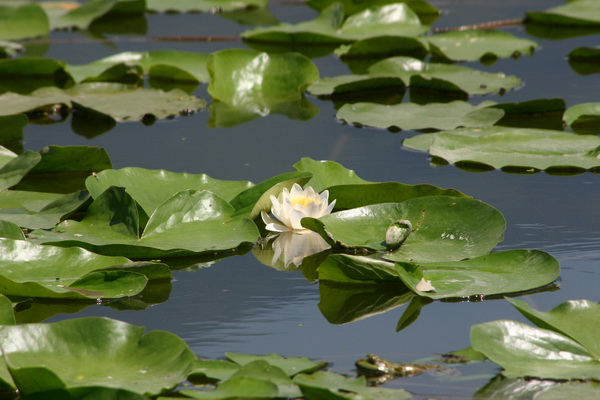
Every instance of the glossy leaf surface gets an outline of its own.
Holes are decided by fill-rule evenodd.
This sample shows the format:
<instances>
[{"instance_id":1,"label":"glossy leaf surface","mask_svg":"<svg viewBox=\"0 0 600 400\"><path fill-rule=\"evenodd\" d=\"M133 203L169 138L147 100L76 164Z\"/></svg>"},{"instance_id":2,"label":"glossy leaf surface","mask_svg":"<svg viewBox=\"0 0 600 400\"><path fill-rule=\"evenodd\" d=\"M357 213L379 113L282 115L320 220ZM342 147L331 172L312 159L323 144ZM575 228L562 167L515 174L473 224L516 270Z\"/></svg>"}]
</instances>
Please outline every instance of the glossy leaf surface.
<instances>
[{"instance_id":1,"label":"glossy leaf surface","mask_svg":"<svg viewBox=\"0 0 600 400\"><path fill-rule=\"evenodd\" d=\"M144 328L109 319L92 317L69 320L46 324L30 324L0 327L0 344L11 373L20 392L25 395L56 389L97 386L128 390L140 394L156 395L175 386L186 378L196 357L182 340L169 332L161 331L154 331L144 334Z\"/></svg>"},{"instance_id":2,"label":"glossy leaf surface","mask_svg":"<svg viewBox=\"0 0 600 400\"><path fill-rule=\"evenodd\" d=\"M337 117L350 123L355 123L382 128L396 127L407 130L416 130L430 128L443 130L461 127L483 127L492 126L503 117L504 112L498 109L488 108L492 103L484 102L476 106L460 101L455 101L447 104L436 103L421 105L410 103L403 103L395 105L383 105L372 103L363 103L345 104L337 113Z\"/></svg>"},{"instance_id":3,"label":"glossy leaf surface","mask_svg":"<svg viewBox=\"0 0 600 400\"><path fill-rule=\"evenodd\" d=\"M398 250L390 256L395 260L423 262L432 261L448 261L474 257L488 253L502 240L505 227L505 221L501 213L493 207L473 199L442 196L429 196L411 199L400 203L386 203L367 206L338 212L320 218L315 226L324 225L319 231L326 240L329 234L339 245L346 247L364 247L374 250L386 250L385 237L386 231L391 223L398 220L409 220L413 227L410 235ZM311 223L311 219L303 219L303 223Z\"/></svg>"},{"instance_id":4,"label":"glossy leaf surface","mask_svg":"<svg viewBox=\"0 0 600 400\"><path fill-rule=\"evenodd\" d=\"M598 156L598 149L600 145L600 138L593 136L582 136L559 131L494 127L482 129L472 129L466 128L416 136L402 141L405 147L428 152L432 155L442 158L450 163L462 161L474 162L498 168L509 167L530 167L544 170L553 167L576 167L584 169L589 169L600 166L600 160Z\"/></svg>"}]
</instances>

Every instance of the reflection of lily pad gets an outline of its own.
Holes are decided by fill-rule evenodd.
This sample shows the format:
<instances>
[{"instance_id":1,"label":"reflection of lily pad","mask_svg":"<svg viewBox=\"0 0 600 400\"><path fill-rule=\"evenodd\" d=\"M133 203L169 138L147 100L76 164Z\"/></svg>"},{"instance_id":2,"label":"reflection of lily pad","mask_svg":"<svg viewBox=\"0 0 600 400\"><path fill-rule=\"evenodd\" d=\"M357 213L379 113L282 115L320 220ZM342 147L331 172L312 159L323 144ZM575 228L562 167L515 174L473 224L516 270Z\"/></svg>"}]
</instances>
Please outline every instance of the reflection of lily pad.
<instances>
[{"instance_id":1,"label":"reflection of lily pad","mask_svg":"<svg viewBox=\"0 0 600 400\"><path fill-rule=\"evenodd\" d=\"M186 379L196 357L182 340L169 332L154 331L144 334L144 328L105 318L82 318L51 323L0 327L0 346L11 374L21 394L26 395L65 388L102 387L125 390L140 394L155 395L172 388Z\"/></svg>"},{"instance_id":2,"label":"reflection of lily pad","mask_svg":"<svg viewBox=\"0 0 600 400\"><path fill-rule=\"evenodd\" d=\"M428 196L415 198L399 203L386 203L366 206L333 213L317 219L307 218L302 220L303 225L317 231L327 240L333 239L339 246L354 248L367 248L373 250L386 250L385 238L387 229L392 222L399 220L408 220L412 223L413 231L399 249L388 257L396 260L424 262L429 261L458 260L487 254L502 240L505 227L505 220L501 213L491 206L474 199L443 196Z\"/></svg>"},{"instance_id":3,"label":"reflection of lily pad","mask_svg":"<svg viewBox=\"0 0 600 400\"><path fill-rule=\"evenodd\" d=\"M121 188L111 187L102 193L89 207L85 217L80 221L68 220L58 225L51 231L36 230L31 233L29 238L39 243L50 243L61 246L81 246L103 254L115 254L144 259L159 257L193 255L197 253L214 252L233 249L245 243L254 243L259 235L256 225L248 218L232 219L231 215L235 212L231 205L213 193L205 190L190 190L179 192L165 202L152 213L142 235L138 237L139 221L137 203Z\"/></svg>"},{"instance_id":4,"label":"reflection of lily pad","mask_svg":"<svg viewBox=\"0 0 600 400\"><path fill-rule=\"evenodd\" d=\"M575 167L583 169L591 169L600 166L599 150L600 146L600 138L593 136L583 136L559 131L494 127L482 129L473 129L465 128L428 134L420 135L404 140L403 145L408 148L424 151L428 151L431 155L442 158L450 163L465 162L472 162L491 166L495 168L522 167L528 167L543 170L550 168L569 167Z\"/></svg>"},{"instance_id":5,"label":"reflection of lily pad","mask_svg":"<svg viewBox=\"0 0 600 400\"><path fill-rule=\"evenodd\" d=\"M405 304L414 297L413 292L409 291L403 286L397 285L393 285L389 287L367 286L349 286L337 285L333 282L329 281L321 281L319 285L320 300L319 305L319 309L325 318L332 324L344 324L362 319L388 311Z\"/></svg>"},{"instance_id":6,"label":"reflection of lily pad","mask_svg":"<svg viewBox=\"0 0 600 400\"><path fill-rule=\"evenodd\" d=\"M568 55L569 63L572 69L579 74L583 75L587 75L596 73L600 73L600 47L580 47L571 51Z\"/></svg>"},{"instance_id":7,"label":"reflection of lily pad","mask_svg":"<svg viewBox=\"0 0 600 400\"><path fill-rule=\"evenodd\" d=\"M407 130L416 130L429 128L438 129L453 129L459 127L484 127L491 126L503 117L504 112L498 109L490 108L491 102L484 102L476 106L460 101L456 101L446 104L436 103L421 105L410 103L403 103L395 105L383 105L372 103L363 103L345 104L337 113L337 117L350 123L355 123L382 128L397 127Z\"/></svg>"}]
</instances>

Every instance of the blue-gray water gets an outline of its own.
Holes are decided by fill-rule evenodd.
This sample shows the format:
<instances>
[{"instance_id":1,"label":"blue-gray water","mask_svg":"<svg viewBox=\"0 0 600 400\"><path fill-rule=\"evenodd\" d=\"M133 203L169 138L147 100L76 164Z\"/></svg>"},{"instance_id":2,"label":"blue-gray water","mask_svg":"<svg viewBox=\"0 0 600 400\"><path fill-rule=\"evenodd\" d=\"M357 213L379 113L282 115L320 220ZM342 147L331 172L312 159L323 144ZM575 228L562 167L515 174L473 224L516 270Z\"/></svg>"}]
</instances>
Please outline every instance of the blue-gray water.
<instances>
[{"instance_id":1,"label":"blue-gray water","mask_svg":"<svg viewBox=\"0 0 600 400\"><path fill-rule=\"evenodd\" d=\"M536 248L551 253L562 263L560 290L520 297L537 308L547 310L570 298L599 301L600 265L600 175L588 173L563 178L542 173L531 175L510 175L502 172L468 173L452 166L431 167L427 155L402 149L401 141L416 132L393 133L376 129L360 129L336 121L332 102L309 98L321 111L312 120L300 123L275 114L229 129L207 128L208 112L201 112L191 117L162 121L148 127L138 123L125 123L92 140L75 135L66 123L49 126L27 126L25 134L25 149L38 150L49 144L102 146L107 149L116 168L131 166L206 174L219 179L247 179L257 182L292 169L292 165L302 157L337 161L367 180L431 184L458 189L498 208L508 220L505 240L498 249ZM413 360L469 346L470 325L498 319L524 320L519 313L503 300L458 303L436 302L424 307L418 320L402 332L394 332L404 307L346 325L330 325L320 313L318 285L306 281L299 272L280 272L262 265L250 254L242 257L233 257L194 271L176 272L170 300L144 311L118 311L102 306L92 306L76 316L104 315L156 329L164 329L180 335L200 357L220 358L226 351L256 354L277 353L288 356L304 356L333 362L333 371L352 374L354 361L370 352L394 360ZM560 40L538 39L527 34L523 26L506 27L507 32L538 41L542 45L533 56L500 60L490 67L472 63L477 68L517 75L524 80L524 86L503 96L474 97L475 104L484 99L509 102L555 97L564 99L568 105L599 101L600 83L599 75L579 76L570 68L565 56L576 47L598 45L598 34ZM561 0L495 1L484 0L430 1L445 12L435 26L452 26L521 17L526 10L540 10L563 4ZM79 65L120 51L162 49L211 52L224 47L245 47L241 42L185 43L162 43L121 40L111 44L53 44L46 56ZM148 15L148 36L236 35L247 28L211 14ZM393 382L393 386L424 395L455 395L467 398L486 382L485 378L463 382L447 382L425 376ZM272 1L271 10L284 21L305 20L317 15L307 7ZM323 77L346 73L347 68L333 56L315 59ZM488 363L469 369L468 374L495 374L496 367ZM84 38L76 33L54 33L54 39ZM195 94L208 99L203 85Z\"/></svg>"}]
</instances>

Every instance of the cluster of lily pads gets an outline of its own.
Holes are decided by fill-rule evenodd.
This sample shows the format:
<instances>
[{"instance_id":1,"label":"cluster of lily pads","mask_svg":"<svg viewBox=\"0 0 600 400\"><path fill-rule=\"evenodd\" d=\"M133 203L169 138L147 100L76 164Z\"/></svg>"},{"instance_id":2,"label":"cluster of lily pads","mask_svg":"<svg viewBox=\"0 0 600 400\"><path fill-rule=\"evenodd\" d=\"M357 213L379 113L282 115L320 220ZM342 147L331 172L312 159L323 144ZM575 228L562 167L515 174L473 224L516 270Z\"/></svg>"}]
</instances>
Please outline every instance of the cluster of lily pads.
<instances>
[{"instance_id":1,"label":"cluster of lily pads","mask_svg":"<svg viewBox=\"0 0 600 400\"><path fill-rule=\"evenodd\" d=\"M467 102L469 96L504 93L523 84L518 77L486 72L450 62L480 60L487 62L499 58L533 53L538 43L499 30L471 29L429 34L431 20L439 17L439 10L422 0L363 2L349 1L311 1L307 3L320 12L316 19L294 25L284 23L244 31L240 38L253 49L225 49L211 54L174 51L129 52L118 54L84 65L69 65L59 60L19 57L0 60L0 76L12 77L2 81L1 114L7 116L26 113L32 121L62 119L72 114L72 131L90 137L101 134L120 122L139 121L149 124L157 119L190 114L206 106L206 101L191 94L200 83L207 82L211 97L209 126L220 127L232 126L275 112L301 121L312 118L319 110L304 95L330 97L338 104L337 118L358 125L407 130L442 130L425 136L405 140L404 147L429 152L435 160L474 167L533 172L544 170L555 173L593 171L600 169L598 154L600 139L563 131L563 122L577 133L597 133L600 126L599 103L585 103L566 108L562 99L541 99L516 104L485 101L475 105ZM54 3L50 2L0 5L0 19L18 25L19 29L8 27L5 39L18 39L47 34L47 30L71 27L88 30L93 21L142 14L148 10L204 11L217 8L223 11L241 8L265 9L266 1L234 2L227 1L181 2L160 6L161 2L112 0L108 2L93 1L83 4ZM528 13L525 19L526 25L561 24L595 28L600 27L597 2L578 0L552 10ZM310 58L334 53L348 65L354 74L334 77L320 77L318 69ZM598 48L578 48L570 56L571 63L594 64L598 58ZM24 15L45 18L46 23L20 23ZM407 87L410 91L411 102L401 102ZM146 77L151 88L143 87ZM523 116L532 117L523 125ZM432 56L429 62L422 61L428 55Z\"/></svg>"},{"instance_id":2,"label":"cluster of lily pads","mask_svg":"<svg viewBox=\"0 0 600 400\"><path fill-rule=\"evenodd\" d=\"M85 178L85 191L42 197L41 193L12 190L2 191L5 204L0 232L1 284L3 310L0 344L4 354L3 388L7 391L18 389L23 396L50 395L81 398L93 391L136 399L166 393L187 379L197 383L219 383L214 391L181 390L176 393L194 398L228 398L232 397L291 398L409 398L407 391L367 387L364 378L352 379L328 372L315 372L327 365L303 359L227 354L229 361L197 360L184 342L168 332L154 331L143 335L143 328L104 318L82 318L47 324L33 323L36 316L47 318L53 310L39 311L40 304L52 299L74 302L73 310L102 298L119 307L131 306L153 283L171 278L168 263L181 257L201 257L205 261L253 250L259 259L278 268L301 269L308 279L319 279L322 313L333 323L344 323L412 301L399 323L400 330L415 320L425 300L523 292L549 285L559 276L559 264L551 255L535 250L490 251L502 240L506 221L498 210L455 190L426 185L367 182L337 163L304 158L294 165L294 172L284 173L257 184L246 181L221 181L207 176L138 168L104 169ZM548 342L539 343L540 334L520 325L498 322L473 326L473 349L507 369L505 375L512 378L529 375L555 379L598 379L599 364L593 334L575 329L569 318L594 319L599 311L597 303L582 302L549 313L560 321L546 323L572 339L549 335ZM17 156L6 151L0 177L9 189L33 172L46 173L49 180L60 155L94 154L98 149L55 147L41 153L30 152ZM580 358L573 356L578 368L568 376L552 374L561 369L552 362L537 369L536 350L522 356L533 364L515 370L510 346L501 351L496 341L517 331L530 346L551 346L557 341ZM399 243L390 244L390 230L400 220L410 227ZM370 304L367 310L353 306L357 296L368 297L370 293L387 300ZM298 235L289 245L277 248L269 233ZM308 232L327 244L322 248L304 244ZM312 217L300 218L300 225L291 224L295 210L306 216L312 203ZM534 314L522 302L512 301L523 312ZM286 204L294 210L276 209ZM419 287L421 281L429 282L429 287ZM532 321L543 319L538 312ZM158 184L162 191L150 190ZM11 301L18 305L14 314ZM576 312L561 310L576 307Z\"/></svg>"},{"instance_id":3,"label":"cluster of lily pads","mask_svg":"<svg viewBox=\"0 0 600 400\"><path fill-rule=\"evenodd\" d=\"M352 379L322 370L327 364L304 359L227 354L227 360L199 360L180 338L162 330L143 334L143 328L104 318L79 318L53 323L39 323L57 313L76 312L98 302L120 309L140 309L169 299L171 270L251 252L261 262L281 270L300 270L307 280L318 280L321 312L330 323L344 324L408 304L396 327L404 330L433 299L496 298L550 288L561 272L557 259L539 250L493 251L503 238L506 223L499 210L455 190L393 182L368 182L335 162L301 159L291 171L260 182L218 180L205 175L133 168L114 170L104 149L51 146L39 152L13 152L0 146L0 325L0 394L25 398L111 398L144 399L150 397L233 398L378 399L411 397L407 391L367 387L365 378ZM6 58L0 61L0 88L0 143L19 143L25 124L71 117L72 131L89 137L99 135L118 123L190 115L207 104L193 94L199 84L208 82L210 126L229 127L274 112L305 121L319 112L305 94L334 100L338 118L357 125L406 130L441 130L405 139L404 147L429 152L436 162L532 172L599 171L600 138L563 131L563 123L576 133L599 133L600 107L597 102L566 107L562 99L541 99L518 104L468 103L469 96L504 93L523 84L519 78L451 64L456 61L493 62L496 58L531 55L538 44L501 31L473 29L427 34L439 11L424 0L333 1L310 0L306 3L320 12L316 19L294 25L278 23L266 10L267 1L99 0L86 2L13 2L0 4L1 39L14 41L48 34L51 29L82 29L94 34L110 26L111 19L143 18L145 12L219 11L223 17L238 18L242 9L273 26L247 30L240 38L253 49L225 49L210 54L172 51L124 52L84 65L70 65L58 60L28 57L28 41L2 43ZM512 321L494 321L472 327L471 348L454 355L468 359L490 359L504 371L478 393L490 397L519 392L535 393L539 399L560 398L566 391L590 398L599 391L600 355L597 336L600 306L586 300L567 302L544 314L517 300L509 299L537 328ZM593 33L600 29L600 4L594 0L575 0L551 10L527 13L524 22L528 31L558 36L557 26ZM583 74L598 73L599 48L577 48L567 56L574 70ZM322 78L312 58L333 53L349 66L352 75ZM187 381L207 386L187 390L180 385ZM411 102L401 103L408 88Z\"/></svg>"}]
</instances>

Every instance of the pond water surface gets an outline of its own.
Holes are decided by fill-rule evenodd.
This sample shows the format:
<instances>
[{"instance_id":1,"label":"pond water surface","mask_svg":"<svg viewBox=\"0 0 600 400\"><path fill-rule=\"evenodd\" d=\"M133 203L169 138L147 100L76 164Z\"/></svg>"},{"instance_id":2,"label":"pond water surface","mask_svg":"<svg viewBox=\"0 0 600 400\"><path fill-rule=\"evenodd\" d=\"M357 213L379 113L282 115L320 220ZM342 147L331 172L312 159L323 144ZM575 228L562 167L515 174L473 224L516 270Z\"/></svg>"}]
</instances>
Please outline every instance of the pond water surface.
<instances>
[{"instance_id":1,"label":"pond water surface","mask_svg":"<svg viewBox=\"0 0 600 400\"><path fill-rule=\"evenodd\" d=\"M517 175L496 171L481 173L467 172L453 166L432 167L427 154L405 150L400 143L417 132L392 133L384 130L360 128L337 122L332 101L308 98L320 111L312 120L301 122L274 114L231 128L207 128L208 111L189 117L158 121L152 127L136 123L122 124L91 140L71 133L68 122L49 126L27 126L24 148L38 151L46 145L92 145L107 148L116 168L132 166L181 172L205 173L217 179L251 180L255 183L292 169L292 165L303 157L336 161L370 181L395 181L412 184L425 183L457 189L498 208L508 221L504 241L497 250L529 248L547 251L561 262L562 270L556 289L520 297L544 312L569 299L600 300L600 175L588 173L573 176ZM142 311L120 311L101 305L89 307L75 316L105 316L176 333L201 357L220 358L227 352L309 357L332 362L332 371L354 375L354 362L370 352L394 361L410 361L469 347L469 329L473 324L500 319L525 320L504 300L449 302L436 301L424 307L417 321L398 333L395 327L406 306L345 325L330 324L319 311L319 284L308 282L298 271L281 272L260 263L251 252L188 271L177 271L169 300ZM598 45L598 34L553 41L532 36L521 24L505 28L508 32L537 41L541 46L533 56L499 60L491 66L471 63L477 68L517 75L525 81L522 87L505 95L484 97L499 102L513 102L543 98L563 98L568 105L599 101L600 81L598 75L581 76L571 69L565 56L576 47ZM109 42L53 43L45 56L77 64L87 63L117 52L132 50L173 49L208 53L226 47L246 47L240 42L158 42L133 40L140 36L108 36ZM542 10L564 3L559 0L496 1L482 0L431 0L432 4L446 12L434 26L452 26L521 17L527 10ZM404 388L420 396L450 395L468 399L498 371L493 363L485 363L462 369L462 379L452 376L435 377L428 375L395 381L388 386ZM147 15L147 36L234 36L249 28L212 14ZM273 1L269 9L283 21L298 21L312 19L317 14L306 6ZM348 68L333 56L315 59L322 77L346 73ZM77 33L54 33L52 39L86 39ZM196 91L197 96L209 99L205 84ZM58 320L72 317L64 314L50 320ZM479 104L481 96L471 100Z\"/></svg>"}]
</instances>

